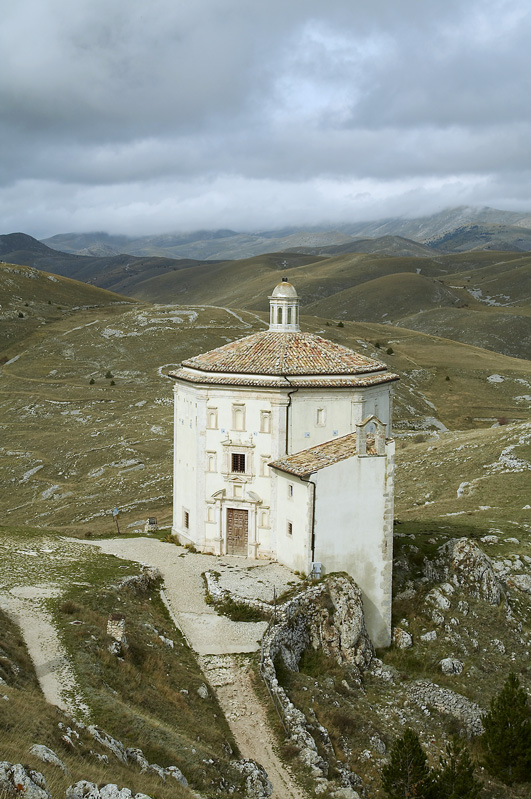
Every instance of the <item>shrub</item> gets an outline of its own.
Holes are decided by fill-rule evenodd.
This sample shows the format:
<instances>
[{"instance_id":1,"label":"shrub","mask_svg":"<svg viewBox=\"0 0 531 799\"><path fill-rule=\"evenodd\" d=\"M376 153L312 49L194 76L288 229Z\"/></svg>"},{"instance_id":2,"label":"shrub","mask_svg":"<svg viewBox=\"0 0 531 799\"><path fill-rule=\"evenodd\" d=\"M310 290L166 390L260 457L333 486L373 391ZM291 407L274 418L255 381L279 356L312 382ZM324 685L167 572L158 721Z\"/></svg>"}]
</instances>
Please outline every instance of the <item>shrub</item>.
<instances>
[{"instance_id":1,"label":"shrub","mask_svg":"<svg viewBox=\"0 0 531 799\"><path fill-rule=\"evenodd\" d=\"M110 381L110 386L114 386L115 385L115 381L113 380Z\"/></svg>"},{"instance_id":2,"label":"shrub","mask_svg":"<svg viewBox=\"0 0 531 799\"><path fill-rule=\"evenodd\" d=\"M390 355L394 354L394 351L392 347L388 347L386 350L386 354Z\"/></svg>"},{"instance_id":3,"label":"shrub","mask_svg":"<svg viewBox=\"0 0 531 799\"><path fill-rule=\"evenodd\" d=\"M338 328L344 328L344 324L341 320L337 325Z\"/></svg>"},{"instance_id":4,"label":"shrub","mask_svg":"<svg viewBox=\"0 0 531 799\"><path fill-rule=\"evenodd\" d=\"M433 778L426 757L416 733L408 727L402 737L396 741L391 750L389 763L382 770L382 782L385 793L389 799L431 799L435 798Z\"/></svg>"},{"instance_id":5,"label":"shrub","mask_svg":"<svg viewBox=\"0 0 531 799\"><path fill-rule=\"evenodd\" d=\"M94 378L91 378L89 382L90 385L94 385L95 383L95 382Z\"/></svg>"},{"instance_id":6,"label":"shrub","mask_svg":"<svg viewBox=\"0 0 531 799\"><path fill-rule=\"evenodd\" d=\"M474 766L465 743L455 738L446 748L446 757L441 758L439 770L436 775L436 792L435 796L439 799L478 799L482 789L481 783L474 778Z\"/></svg>"},{"instance_id":7,"label":"shrub","mask_svg":"<svg viewBox=\"0 0 531 799\"><path fill-rule=\"evenodd\" d=\"M24 318L24 316L23 312L19 312L18 314L18 318Z\"/></svg>"},{"instance_id":8,"label":"shrub","mask_svg":"<svg viewBox=\"0 0 531 799\"><path fill-rule=\"evenodd\" d=\"M107 370L106 375L105 373L105 378L108 379L114 378L113 377L113 375L110 370Z\"/></svg>"},{"instance_id":9,"label":"shrub","mask_svg":"<svg viewBox=\"0 0 531 799\"><path fill-rule=\"evenodd\" d=\"M519 681L515 674L511 672L500 693L491 700L490 709L484 720L485 731L481 739L485 755L485 764L489 772L509 785L515 782L521 782L531 779L531 724L526 692L521 688Z\"/></svg>"}]
</instances>

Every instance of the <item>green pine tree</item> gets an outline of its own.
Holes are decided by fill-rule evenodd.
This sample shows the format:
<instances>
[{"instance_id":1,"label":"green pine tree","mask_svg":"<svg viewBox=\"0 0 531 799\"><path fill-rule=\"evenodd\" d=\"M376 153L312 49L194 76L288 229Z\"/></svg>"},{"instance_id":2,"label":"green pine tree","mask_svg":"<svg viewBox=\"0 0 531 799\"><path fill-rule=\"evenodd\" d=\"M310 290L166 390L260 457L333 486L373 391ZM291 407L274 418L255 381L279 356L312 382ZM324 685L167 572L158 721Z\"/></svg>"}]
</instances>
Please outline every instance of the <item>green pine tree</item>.
<instances>
[{"instance_id":1,"label":"green pine tree","mask_svg":"<svg viewBox=\"0 0 531 799\"><path fill-rule=\"evenodd\" d=\"M427 762L427 757L423 750L418 737L414 731L408 728L400 739L395 742L390 753L390 762L384 768L382 772L382 782L384 790L388 799L431 799L435 796L433 779L432 774Z\"/></svg>"},{"instance_id":2,"label":"green pine tree","mask_svg":"<svg viewBox=\"0 0 531 799\"><path fill-rule=\"evenodd\" d=\"M442 799L478 799L483 785L474 778L474 767L466 744L458 739L454 739L446 748L446 757L442 757L440 769L435 776L436 796Z\"/></svg>"},{"instance_id":3,"label":"green pine tree","mask_svg":"<svg viewBox=\"0 0 531 799\"><path fill-rule=\"evenodd\" d=\"M485 764L489 772L509 785L515 782L523 782L531 779L531 721L526 692L521 688L519 681L515 674L511 673L499 694L492 699L489 712L484 719L485 732L481 739L485 755Z\"/></svg>"}]
</instances>

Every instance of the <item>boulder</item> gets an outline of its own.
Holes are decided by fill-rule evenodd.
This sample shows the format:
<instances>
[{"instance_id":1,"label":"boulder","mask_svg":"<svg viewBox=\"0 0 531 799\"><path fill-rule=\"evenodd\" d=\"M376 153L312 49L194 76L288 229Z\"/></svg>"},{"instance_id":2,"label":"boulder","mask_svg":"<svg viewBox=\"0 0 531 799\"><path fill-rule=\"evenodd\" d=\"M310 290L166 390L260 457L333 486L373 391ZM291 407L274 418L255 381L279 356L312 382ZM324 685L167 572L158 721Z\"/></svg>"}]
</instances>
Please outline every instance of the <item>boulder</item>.
<instances>
[{"instance_id":1,"label":"boulder","mask_svg":"<svg viewBox=\"0 0 531 799\"><path fill-rule=\"evenodd\" d=\"M432 561L425 561L424 568L425 573L428 578L442 582L447 581L476 598L481 599L492 605L498 606L504 593L502 585L497 576L491 560L474 542L466 538L449 540L438 549L436 558ZM444 609L437 596L439 607ZM434 594L432 590L427 598Z\"/></svg>"},{"instance_id":2,"label":"boulder","mask_svg":"<svg viewBox=\"0 0 531 799\"><path fill-rule=\"evenodd\" d=\"M66 766L54 752L46 746L35 744L30 749L30 753L37 757L45 763L53 764L59 768L65 773L67 772Z\"/></svg>"},{"instance_id":3,"label":"boulder","mask_svg":"<svg viewBox=\"0 0 531 799\"><path fill-rule=\"evenodd\" d=\"M457 659L448 657L443 659L439 663L442 672L447 675L452 675L461 674L463 670L463 663Z\"/></svg>"},{"instance_id":4,"label":"boulder","mask_svg":"<svg viewBox=\"0 0 531 799\"><path fill-rule=\"evenodd\" d=\"M51 799L51 795L48 790L45 778L41 773L31 769L27 769L21 764L12 764L6 761L0 761L0 793L5 793L6 797L14 796L18 797L23 795L27 799Z\"/></svg>"},{"instance_id":5,"label":"boulder","mask_svg":"<svg viewBox=\"0 0 531 799\"><path fill-rule=\"evenodd\" d=\"M405 649L413 647L413 639L411 634L399 627L395 627L393 630L392 637L393 643L396 647L400 649Z\"/></svg>"},{"instance_id":6,"label":"boulder","mask_svg":"<svg viewBox=\"0 0 531 799\"><path fill-rule=\"evenodd\" d=\"M247 799L268 799L273 792L273 788L263 767L258 764L254 761L245 759L231 763L245 778L245 787Z\"/></svg>"}]
</instances>

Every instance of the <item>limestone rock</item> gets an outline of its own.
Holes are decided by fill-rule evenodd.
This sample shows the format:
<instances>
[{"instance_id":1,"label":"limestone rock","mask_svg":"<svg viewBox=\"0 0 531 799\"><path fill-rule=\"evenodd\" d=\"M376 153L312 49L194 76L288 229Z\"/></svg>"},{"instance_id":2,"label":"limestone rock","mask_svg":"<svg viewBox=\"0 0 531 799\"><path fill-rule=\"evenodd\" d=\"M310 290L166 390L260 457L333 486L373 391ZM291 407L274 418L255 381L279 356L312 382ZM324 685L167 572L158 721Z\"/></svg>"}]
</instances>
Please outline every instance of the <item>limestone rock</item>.
<instances>
[{"instance_id":1,"label":"limestone rock","mask_svg":"<svg viewBox=\"0 0 531 799\"><path fill-rule=\"evenodd\" d=\"M205 683L202 683L197 689L197 693L201 699L208 699L209 697L209 692L207 687Z\"/></svg>"},{"instance_id":2,"label":"limestone rock","mask_svg":"<svg viewBox=\"0 0 531 799\"><path fill-rule=\"evenodd\" d=\"M125 588L131 590L135 593L144 593L151 589L162 577L159 569L149 567L143 569L141 573L137 575L133 575L123 578L118 584L117 588L120 590Z\"/></svg>"},{"instance_id":3,"label":"limestone rock","mask_svg":"<svg viewBox=\"0 0 531 799\"><path fill-rule=\"evenodd\" d=\"M95 783L82 780L73 785L69 786L66 791L66 799L152 799L143 793L138 793L133 796L131 790L127 788L120 788L115 784L107 784L99 788Z\"/></svg>"},{"instance_id":4,"label":"limestone rock","mask_svg":"<svg viewBox=\"0 0 531 799\"><path fill-rule=\"evenodd\" d=\"M427 577L442 582L450 582L455 586L467 592L472 596L484 600L492 605L499 605L503 594L502 586L496 575L491 559L478 547L476 543L466 538L451 540L439 547L435 560L431 562L425 561L424 568Z\"/></svg>"},{"instance_id":5,"label":"limestone rock","mask_svg":"<svg viewBox=\"0 0 531 799\"><path fill-rule=\"evenodd\" d=\"M127 759L130 762L136 763L140 768L141 772L145 772L149 765L148 759L144 756L143 751L139 748L127 748L125 752Z\"/></svg>"},{"instance_id":6,"label":"limestone rock","mask_svg":"<svg viewBox=\"0 0 531 799\"><path fill-rule=\"evenodd\" d=\"M453 658L443 658L439 663L442 672L447 675L461 674L463 670L463 663L457 659Z\"/></svg>"},{"instance_id":7,"label":"limestone rock","mask_svg":"<svg viewBox=\"0 0 531 799\"><path fill-rule=\"evenodd\" d=\"M392 635L393 643L396 647L400 649L405 649L413 647L413 640L411 634L399 627L394 627Z\"/></svg>"},{"instance_id":8,"label":"limestone rock","mask_svg":"<svg viewBox=\"0 0 531 799\"><path fill-rule=\"evenodd\" d=\"M360 799L359 794L353 789L349 787L344 787L335 791L332 795L335 799Z\"/></svg>"},{"instance_id":9,"label":"limestone rock","mask_svg":"<svg viewBox=\"0 0 531 799\"><path fill-rule=\"evenodd\" d=\"M428 705L438 712L451 716L459 721L464 727L469 735L481 735L484 731L482 721L485 711L478 705L462 695L427 680L418 680L411 683L407 690L409 698L422 707Z\"/></svg>"},{"instance_id":10,"label":"limestone rock","mask_svg":"<svg viewBox=\"0 0 531 799\"><path fill-rule=\"evenodd\" d=\"M53 764L61 769L64 773L68 772L66 766L54 752L46 746L35 744L30 749L30 753L37 757L45 763Z\"/></svg>"},{"instance_id":11,"label":"limestone rock","mask_svg":"<svg viewBox=\"0 0 531 799\"><path fill-rule=\"evenodd\" d=\"M425 642L429 642L433 641L437 639L437 632L434 630L425 633L420 636L420 639Z\"/></svg>"},{"instance_id":12,"label":"limestone rock","mask_svg":"<svg viewBox=\"0 0 531 799\"><path fill-rule=\"evenodd\" d=\"M172 777L178 782L185 787L188 787L188 782L178 767L174 766L170 766L165 769L166 775Z\"/></svg>"},{"instance_id":13,"label":"limestone rock","mask_svg":"<svg viewBox=\"0 0 531 799\"><path fill-rule=\"evenodd\" d=\"M245 779L246 797L249 799L268 799L273 792L273 788L263 767L258 764L253 760L242 760L231 763L238 771L244 775Z\"/></svg>"},{"instance_id":14,"label":"limestone rock","mask_svg":"<svg viewBox=\"0 0 531 799\"><path fill-rule=\"evenodd\" d=\"M32 769L27 769L21 764L12 764L6 761L0 761L0 792L4 792L7 797L24 795L25 799L51 799L44 776L39 772Z\"/></svg>"},{"instance_id":15,"label":"limestone rock","mask_svg":"<svg viewBox=\"0 0 531 799\"><path fill-rule=\"evenodd\" d=\"M512 587L514 586L520 590L527 593L531 593L531 576L524 574L515 574L510 577L507 581L508 586Z\"/></svg>"},{"instance_id":16,"label":"limestone rock","mask_svg":"<svg viewBox=\"0 0 531 799\"><path fill-rule=\"evenodd\" d=\"M125 748L121 742L115 739L104 731L94 725L91 725L87 727L88 732L100 743L111 751L122 763L127 763L127 757Z\"/></svg>"}]
</instances>

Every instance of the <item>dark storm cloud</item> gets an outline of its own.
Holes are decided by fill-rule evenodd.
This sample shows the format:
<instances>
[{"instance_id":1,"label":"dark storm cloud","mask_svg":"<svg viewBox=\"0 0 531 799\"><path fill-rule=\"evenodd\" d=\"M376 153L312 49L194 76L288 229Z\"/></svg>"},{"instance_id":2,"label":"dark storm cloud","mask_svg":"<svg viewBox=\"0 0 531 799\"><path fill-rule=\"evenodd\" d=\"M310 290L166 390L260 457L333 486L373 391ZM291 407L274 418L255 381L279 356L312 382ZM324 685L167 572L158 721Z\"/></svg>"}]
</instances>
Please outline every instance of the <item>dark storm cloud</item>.
<instances>
[{"instance_id":1,"label":"dark storm cloud","mask_svg":"<svg viewBox=\"0 0 531 799\"><path fill-rule=\"evenodd\" d=\"M192 227L264 227L436 210L441 204L486 203L506 207L531 207L531 193L520 176L531 169L528 143L531 131L529 95L531 15L524 0L431 0L376 0L370 4L348 0L295 0L258 4L243 0L153 0L150 4L136 0L20 0L5 11L0 34L0 210L4 232L19 228L40 236L75 228L149 232Z\"/></svg>"}]
</instances>

